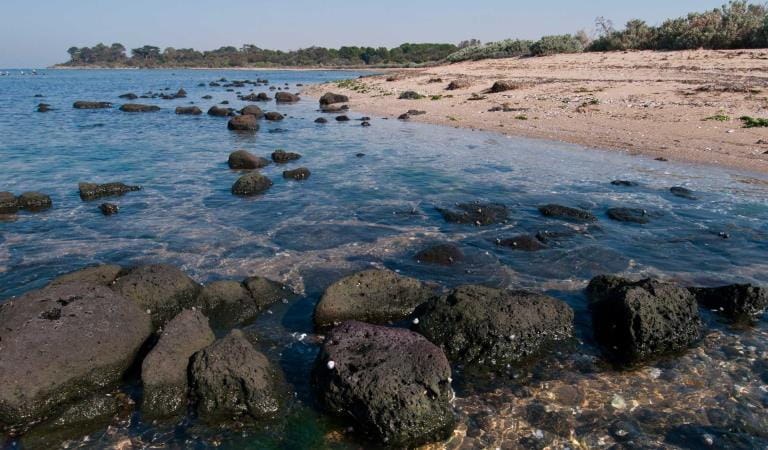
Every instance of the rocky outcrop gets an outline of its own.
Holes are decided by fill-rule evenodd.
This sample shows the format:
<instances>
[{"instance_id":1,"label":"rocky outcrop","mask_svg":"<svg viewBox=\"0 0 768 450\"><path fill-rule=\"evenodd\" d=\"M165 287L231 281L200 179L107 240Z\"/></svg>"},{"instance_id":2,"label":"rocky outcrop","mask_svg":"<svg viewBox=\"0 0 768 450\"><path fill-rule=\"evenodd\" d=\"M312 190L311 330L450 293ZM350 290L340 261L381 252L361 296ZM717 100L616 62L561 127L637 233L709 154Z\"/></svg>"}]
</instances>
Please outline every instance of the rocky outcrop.
<instances>
[{"instance_id":1,"label":"rocky outcrop","mask_svg":"<svg viewBox=\"0 0 768 450\"><path fill-rule=\"evenodd\" d=\"M283 172L283 178L296 180L298 181L308 179L311 174L310 169L303 167L295 169L289 170Z\"/></svg>"},{"instance_id":2,"label":"rocky outcrop","mask_svg":"<svg viewBox=\"0 0 768 450\"><path fill-rule=\"evenodd\" d=\"M630 364L644 361L663 354L685 350L702 336L702 325L696 301L693 295L687 290L676 285L648 279L636 282L613 276L600 276L593 279L587 288L593 320L593 325L596 339L603 347L607 356L613 361L623 364Z\"/></svg>"},{"instance_id":3,"label":"rocky outcrop","mask_svg":"<svg viewBox=\"0 0 768 450\"><path fill-rule=\"evenodd\" d=\"M540 294L523 291L509 291L471 285L458 287L446 295L435 297L423 307L419 314L416 330L445 351L451 361L465 363L488 370L503 368L508 364L519 363L541 353L554 343L570 339L572 335L574 314L571 308L562 301Z\"/></svg>"},{"instance_id":4,"label":"rocky outcrop","mask_svg":"<svg viewBox=\"0 0 768 450\"><path fill-rule=\"evenodd\" d=\"M283 91L276 93L275 98L276 103L294 103L300 101L299 95L292 94L288 92Z\"/></svg>"},{"instance_id":5,"label":"rocky outcrop","mask_svg":"<svg viewBox=\"0 0 768 450\"><path fill-rule=\"evenodd\" d=\"M447 222L462 224L472 224L478 226L506 223L508 219L508 210L505 205L489 203L476 203L466 203L458 204L455 210L437 208Z\"/></svg>"},{"instance_id":6,"label":"rocky outcrop","mask_svg":"<svg viewBox=\"0 0 768 450\"><path fill-rule=\"evenodd\" d=\"M689 288L689 291L693 294L700 305L712 310L735 322L751 322L763 313L768 307L768 289L748 284L736 284L711 288Z\"/></svg>"},{"instance_id":7,"label":"rocky outcrop","mask_svg":"<svg viewBox=\"0 0 768 450\"><path fill-rule=\"evenodd\" d=\"M84 201L94 200L105 197L116 196L121 196L127 193L141 190L140 186L127 185L119 182L113 182L102 184L82 182L78 184L80 198Z\"/></svg>"},{"instance_id":8,"label":"rocky outcrop","mask_svg":"<svg viewBox=\"0 0 768 450\"><path fill-rule=\"evenodd\" d=\"M319 102L321 106L325 105L329 105L339 103L345 103L349 102L349 97L344 95L332 93L328 92L320 98Z\"/></svg>"},{"instance_id":9,"label":"rocky outcrop","mask_svg":"<svg viewBox=\"0 0 768 450\"><path fill-rule=\"evenodd\" d=\"M235 131L258 131L260 127L255 116L247 115L243 115L239 116L235 116L230 119L228 123L228 129Z\"/></svg>"},{"instance_id":10,"label":"rocky outcrop","mask_svg":"<svg viewBox=\"0 0 768 450\"><path fill-rule=\"evenodd\" d=\"M418 334L406 330L378 326L357 322L346 322L331 331L317 358L312 375L313 385L323 407L330 412L355 422L356 428L370 439L394 448L412 448L419 445L443 440L449 437L456 423L451 404L454 395L451 385L451 372L449 363L441 350Z\"/></svg>"},{"instance_id":11,"label":"rocky outcrop","mask_svg":"<svg viewBox=\"0 0 768 450\"><path fill-rule=\"evenodd\" d=\"M180 106L175 109L175 114L180 115L202 115L202 111L199 107L195 106L191 106L183 107Z\"/></svg>"},{"instance_id":12,"label":"rocky outcrop","mask_svg":"<svg viewBox=\"0 0 768 450\"><path fill-rule=\"evenodd\" d=\"M431 289L415 279L402 276L388 270L366 270L341 279L326 289L314 312L314 324L320 328L332 326L348 320L356 320L378 324L407 318L420 305L427 301L433 293Z\"/></svg>"},{"instance_id":13,"label":"rocky outcrop","mask_svg":"<svg viewBox=\"0 0 768 450\"><path fill-rule=\"evenodd\" d=\"M297 160L301 158L300 154L292 152L288 152L282 149L278 149L271 154L271 158L275 163L282 164Z\"/></svg>"},{"instance_id":14,"label":"rocky outcrop","mask_svg":"<svg viewBox=\"0 0 768 450\"><path fill-rule=\"evenodd\" d=\"M119 109L124 112L153 112L161 110L159 107L154 105L134 104L123 104Z\"/></svg>"},{"instance_id":15,"label":"rocky outcrop","mask_svg":"<svg viewBox=\"0 0 768 450\"><path fill-rule=\"evenodd\" d=\"M232 192L234 195L245 196L254 196L263 193L271 187L273 183L269 178L257 172L253 172L242 176L235 182L232 188Z\"/></svg>"},{"instance_id":16,"label":"rocky outcrop","mask_svg":"<svg viewBox=\"0 0 768 450\"><path fill-rule=\"evenodd\" d=\"M157 344L143 361L141 375L144 390L141 409L146 419L163 418L185 413L189 386L187 375L190 359L195 353L209 346L215 341L215 337L208 323L208 319L198 310L184 310L167 324Z\"/></svg>"},{"instance_id":17,"label":"rocky outcrop","mask_svg":"<svg viewBox=\"0 0 768 450\"><path fill-rule=\"evenodd\" d=\"M452 244L437 244L424 249L417 253L414 258L419 262L446 266L450 266L464 259L464 256L460 249L456 246Z\"/></svg>"},{"instance_id":18,"label":"rocky outcrop","mask_svg":"<svg viewBox=\"0 0 768 450\"><path fill-rule=\"evenodd\" d=\"M138 350L151 333L150 318L135 303L105 287L85 284L61 284L34 291L6 302L0 308L0 379L0 422L22 431L28 424L43 418L68 403L82 399L90 394L116 385L133 362Z\"/></svg>"},{"instance_id":19,"label":"rocky outcrop","mask_svg":"<svg viewBox=\"0 0 768 450\"><path fill-rule=\"evenodd\" d=\"M72 105L76 109L102 109L111 108L112 104L108 102L103 102L81 101L77 101Z\"/></svg>"},{"instance_id":20,"label":"rocky outcrop","mask_svg":"<svg viewBox=\"0 0 768 450\"><path fill-rule=\"evenodd\" d=\"M230 169L237 170L249 170L263 168L271 163L265 158L258 157L242 149L241 150L237 150L229 155L228 162Z\"/></svg>"},{"instance_id":21,"label":"rocky outcrop","mask_svg":"<svg viewBox=\"0 0 768 450\"><path fill-rule=\"evenodd\" d=\"M543 216L579 222L592 222L597 221L597 217L593 214L587 211L581 209L573 208L555 204L550 204L539 207L539 210Z\"/></svg>"}]
</instances>

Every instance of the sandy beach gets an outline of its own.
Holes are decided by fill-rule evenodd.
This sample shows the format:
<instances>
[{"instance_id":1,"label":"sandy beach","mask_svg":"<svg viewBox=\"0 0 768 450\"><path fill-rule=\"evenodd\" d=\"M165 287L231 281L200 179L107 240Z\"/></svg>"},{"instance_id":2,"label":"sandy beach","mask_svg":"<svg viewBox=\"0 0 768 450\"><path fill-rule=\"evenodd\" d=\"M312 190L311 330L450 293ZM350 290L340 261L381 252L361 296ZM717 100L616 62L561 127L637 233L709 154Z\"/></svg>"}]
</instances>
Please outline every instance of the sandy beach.
<instances>
[{"instance_id":1,"label":"sandy beach","mask_svg":"<svg viewBox=\"0 0 768 450\"><path fill-rule=\"evenodd\" d=\"M423 115L411 115L408 120L465 128L497 131L505 134L548 139L672 160L724 166L768 174L768 128L743 128L739 117L768 117L768 50L707 51L590 53L532 58L518 58L476 61L419 69L400 70L344 83L328 83L305 88L304 95L319 96L329 91L350 96L350 108L356 112L395 118L410 110L425 111ZM488 89L498 80L512 81L513 89L495 94ZM467 80L468 87L448 91L447 85L454 80ZM417 100L398 99L404 91L414 91L425 97Z\"/></svg>"}]
</instances>

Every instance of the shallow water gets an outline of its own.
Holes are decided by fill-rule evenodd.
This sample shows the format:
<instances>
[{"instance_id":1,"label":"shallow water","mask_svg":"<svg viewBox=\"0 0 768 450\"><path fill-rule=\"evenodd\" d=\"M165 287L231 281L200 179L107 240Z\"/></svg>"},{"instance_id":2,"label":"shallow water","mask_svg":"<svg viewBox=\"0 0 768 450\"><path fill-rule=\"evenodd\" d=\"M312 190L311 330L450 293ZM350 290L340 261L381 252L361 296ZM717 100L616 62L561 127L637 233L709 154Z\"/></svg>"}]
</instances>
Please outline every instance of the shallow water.
<instances>
[{"instance_id":1,"label":"shallow water","mask_svg":"<svg viewBox=\"0 0 768 450\"><path fill-rule=\"evenodd\" d=\"M619 440L606 430L618 418L649 408L654 426L637 425L650 442L678 445L684 424L715 426L690 411L724 407L718 396L732 400L733 379L749 378L737 400L753 422L766 423L766 364L767 341L765 320L752 330L736 332L711 317L712 334L690 354L662 363L661 375L649 368L627 374L603 368L592 345L582 288L595 275L614 272L665 277L692 284L713 285L730 282L768 283L768 180L764 176L709 167L669 163L560 143L374 118L371 127L361 127L353 110L351 122L317 125L317 100L305 99L294 105L258 104L286 115L284 122L263 122L258 134L228 132L225 118L176 116L172 109L193 102L204 110L226 99L238 110L244 103L222 87L207 87L209 81L266 78L275 86L313 83L359 75L351 72L126 71L44 71L38 76L0 76L0 190L45 192L52 196L55 208L41 213L23 213L0 221L0 300L40 287L57 275L96 263L134 264L160 262L175 264L201 282L260 274L289 284L306 297L265 313L253 327L298 394L292 417L266 430L233 434L201 429L193 420L174 427L145 424L137 414L122 426L93 434L79 445L96 447L130 438L136 443L162 442L172 446L249 445L255 448L353 444L336 425L314 412L306 378L316 349L311 322L312 309L324 287L345 274L376 265L447 286L469 283L540 290L567 301L576 309L580 346L530 369L534 372L458 386L463 423L449 447L577 446L573 440L600 448ZM265 195L247 200L230 195L230 187L240 174L227 168L227 155L237 147L265 157L278 147L303 154L301 161L262 170L276 183ZM435 208L476 200L503 203L512 210L509 224L481 228L446 223ZM120 105L120 93L176 92L182 86L189 94L185 100L136 99L164 108L157 113L127 114L114 109L87 111L72 109L75 100L110 101ZM139 184L145 189L109 201L120 205L118 216L102 217L97 202L81 202L76 188L79 181ZM534 253L497 248L495 238L574 228L577 235L550 243L547 249ZM425 266L411 257L427 243L456 241L468 257L452 268ZM563 438L525 420L533 399L574 419L572 437ZM542 217L536 208L549 202L588 208L600 218L596 226L585 227ZM644 208L658 217L646 226L609 221L604 211L615 206ZM551 397L552 385L575 386L594 402L563 405ZM664 385L660 396L672 404L661 409L641 395L647 383ZM281 170L301 166L310 168L313 176L302 182L282 180ZM640 405L617 412L609 403L617 392ZM716 382L688 385L677 378L663 384L667 370L681 378L703 376ZM682 185L696 192L696 202L673 196L667 189ZM635 180L641 186L631 188L611 186L611 179ZM739 358L721 349L734 346L749 350ZM34 113L39 102L49 103L55 112Z\"/></svg>"}]
</instances>

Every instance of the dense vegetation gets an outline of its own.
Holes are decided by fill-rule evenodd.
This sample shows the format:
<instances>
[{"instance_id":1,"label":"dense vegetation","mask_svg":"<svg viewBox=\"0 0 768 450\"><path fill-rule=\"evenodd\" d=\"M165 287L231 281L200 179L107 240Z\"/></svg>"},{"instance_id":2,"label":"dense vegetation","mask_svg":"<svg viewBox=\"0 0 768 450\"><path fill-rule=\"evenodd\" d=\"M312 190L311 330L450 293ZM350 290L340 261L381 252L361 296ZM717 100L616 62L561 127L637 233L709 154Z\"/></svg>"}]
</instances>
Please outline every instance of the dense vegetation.
<instances>
[{"instance_id":1,"label":"dense vegetation","mask_svg":"<svg viewBox=\"0 0 768 450\"><path fill-rule=\"evenodd\" d=\"M258 67L281 66L352 66L371 65L375 66L392 65L415 65L445 60L448 55L460 48L452 44L413 44L407 43L391 49L366 47L343 47L336 49L313 47L291 51L267 50L251 45L245 45L241 48L225 47L210 51L199 51L192 49L159 48L149 45L131 50L131 56L127 55L126 49L122 44L116 43L109 46L101 44L91 47L73 47L68 50L71 59L63 65L73 66L138 67L235 67L254 66Z\"/></svg>"}]
</instances>

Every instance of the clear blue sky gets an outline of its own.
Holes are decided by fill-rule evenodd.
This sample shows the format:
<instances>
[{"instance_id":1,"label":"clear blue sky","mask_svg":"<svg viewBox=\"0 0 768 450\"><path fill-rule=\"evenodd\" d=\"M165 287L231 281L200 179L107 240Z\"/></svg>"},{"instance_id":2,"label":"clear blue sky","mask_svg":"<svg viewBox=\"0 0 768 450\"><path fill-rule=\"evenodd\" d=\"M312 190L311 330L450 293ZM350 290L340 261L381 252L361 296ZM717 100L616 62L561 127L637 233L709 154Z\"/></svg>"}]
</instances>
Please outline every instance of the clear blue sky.
<instances>
[{"instance_id":1,"label":"clear blue sky","mask_svg":"<svg viewBox=\"0 0 768 450\"><path fill-rule=\"evenodd\" d=\"M455 42L476 37L484 42L512 37L535 38L545 34L572 32L582 29L592 30L595 17L604 16L620 26L631 18L641 18L655 25L664 19L719 6L727 0L582 0L519 1L515 0L398 0L368 1L289 0L285 1L230 0L0 0L0 67L42 67L69 59L66 50L71 46L90 46L100 42L107 44L120 42L130 49L146 44L162 47L193 47L201 50L250 43L266 48L287 50L314 45L337 47L342 45L395 46L405 42Z\"/></svg>"}]
</instances>

